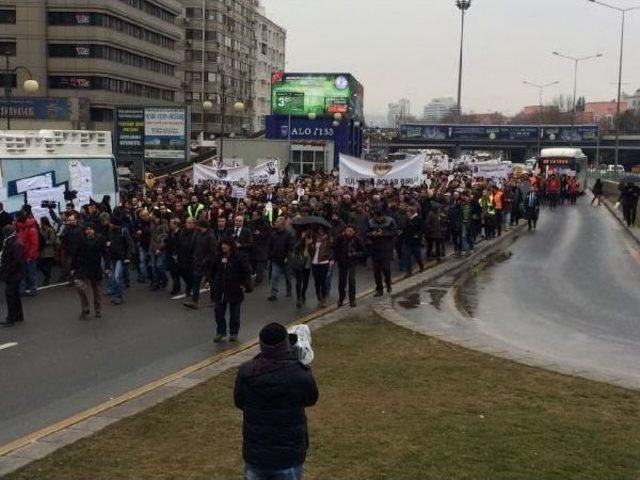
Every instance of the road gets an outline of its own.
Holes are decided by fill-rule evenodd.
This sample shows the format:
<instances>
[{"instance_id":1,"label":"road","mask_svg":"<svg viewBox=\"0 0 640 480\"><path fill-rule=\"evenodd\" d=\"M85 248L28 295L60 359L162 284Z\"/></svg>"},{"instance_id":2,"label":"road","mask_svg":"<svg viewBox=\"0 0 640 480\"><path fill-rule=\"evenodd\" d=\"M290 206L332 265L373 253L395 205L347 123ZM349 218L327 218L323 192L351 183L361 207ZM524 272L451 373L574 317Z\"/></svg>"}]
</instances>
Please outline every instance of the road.
<instances>
[{"instance_id":1,"label":"road","mask_svg":"<svg viewBox=\"0 0 640 480\"><path fill-rule=\"evenodd\" d=\"M627 379L640 385L640 251L606 208L591 208L585 198L576 207L564 206L552 212L543 209L537 231L524 236L510 247L512 256L485 271L464 286L459 295L460 303L470 313L475 331L499 341L501 347L528 351L577 370L588 370Z\"/></svg>"},{"instance_id":2,"label":"road","mask_svg":"<svg viewBox=\"0 0 640 480\"><path fill-rule=\"evenodd\" d=\"M40 292L37 297L24 299L26 322L18 326L0 330L0 445L39 429L214 355L231 346L227 344L213 344L214 328L213 308L203 307L196 311L186 310L182 305L182 300L172 300L166 292L150 292L146 286L133 283L125 295L126 303L118 308L107 303L103 319L78 320L79 300L75 291L68 287L58 287ZM268 290L264 284L249 295L243 305L240 343L255 338L262 326L273 321L288 322L313 310L316 305L312 279L307 296L309 308L296 310L295 298L284 298L284 284L281 285L281 297L275 303L267 302ZM360 268L357 288L361 290L372 286L372 273ZM337 286L337 271L332 282L334 299ZM201 296L201 304L208 304L208 292Z\"/></svg>"}]
</instances>

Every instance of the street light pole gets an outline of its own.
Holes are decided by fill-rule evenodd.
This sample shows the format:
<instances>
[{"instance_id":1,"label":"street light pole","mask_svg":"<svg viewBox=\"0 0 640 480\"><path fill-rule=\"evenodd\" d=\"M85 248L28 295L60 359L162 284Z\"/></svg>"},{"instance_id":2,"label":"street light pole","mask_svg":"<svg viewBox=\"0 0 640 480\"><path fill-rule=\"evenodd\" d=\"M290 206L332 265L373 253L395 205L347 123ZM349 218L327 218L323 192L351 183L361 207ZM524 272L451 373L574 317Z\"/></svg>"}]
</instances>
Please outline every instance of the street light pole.
<instances>
[{"instance_id":1,"label":"street light pole","mask_svg":"<svg viewBox=\"0 0 640 480\"><path fill-rule=\"evenodd\" d=\"M462 113L461 103L462 85L463 54L464 38L464 34L465 18L466 12L471 6L471 0L456 0L456 4L457 8L461 11L461 39L460 44L459 67L458 83L457 100L457 110L458 118Z\"/></svg>"},{"instance_id":2,"label":"street light pole","mask_svg":"<svg viewBox=\"0 0 640 480\"><path fill-rule=\"evenodd\" d=\"M539 85L525 80L523 83L536 88L539 89L539 109L538 113L539 121L539 126L538 139L537 146L539 155L541 151L542 127L542 120L543 98L543 90L548 87L559 84L561 82L556 81L545 84Z\"/></svg>"},{"instance_id":3,"label":"street light pole","mask_svg":"<svg viewBox=\"0 0 640 480\"><path fill-rule=\"evenodd\" d=\"M622 84L623 62L624 40L626 13L636 10L640 10L640 7L621 8L598 0L587 0L590 2L617 11L621 13L621 24L620 47L619 57L618 80L616 115L615 138L615 170L617 173L617 167L619 163L619 146L621 123L620 113L621 107L621 88Z\"/></svg>"},{"instance_id":4,"label":"street light pole","mask_svg":"<svg viewBox=\"0 0 640 480\"><path fill-rule=\"evenodd\" d=\"M574 62L574 88L573 95L572 116L571 135L571 139L570 143L572 147L574 144L575 122L576 104L577 84L577 80L578 66L579 62L602 57L604 55L600 53L595 55L583 57L574 57L567 55L562 54L554 50L553 55L570 60Z\"/></svg>"},{"instance_id":5,"label":"street light pole","mask_svg":"<svg viewBox=\"0 0 640 480\"><path fill-rule=\"evenodd\" d=\"M224 140L225 128L226 106L226 83L225 79L224 72L220 71L221 87L221 125L220 146L218 158L219 166L222 166L224 162L223 151L224 153Z\"/></svg>"},{"instance_id":6,"label":"street light pole","mask_svg":"<svg viewBox=\"0 0 640 480\"><path fill-rule=\"evenodd\" d=\"M23 87L26 92L31 93L36 93L39 89L39 85L37 81L33 80L31 72L28 68L21 66L17 66L12 69L10 67L10 53L8 50L5 54L5 68L0 71L2 74L4 82L4 102L6 110L6 120L7 130L11 130L11 110L10 101L12 94L12 76L20 70L24 70L27 74L29 78L24 83Z\"/></svg>"}]
</instances>

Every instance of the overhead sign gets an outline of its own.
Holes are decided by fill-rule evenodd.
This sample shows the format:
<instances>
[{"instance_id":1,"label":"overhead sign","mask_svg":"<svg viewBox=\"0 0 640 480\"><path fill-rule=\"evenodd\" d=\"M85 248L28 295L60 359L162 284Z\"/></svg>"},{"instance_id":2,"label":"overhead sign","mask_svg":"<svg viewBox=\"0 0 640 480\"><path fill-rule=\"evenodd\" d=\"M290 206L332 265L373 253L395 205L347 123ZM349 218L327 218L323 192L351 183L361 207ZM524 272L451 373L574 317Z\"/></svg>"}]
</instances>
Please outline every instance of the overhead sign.
<instances>
[{"instance_id":1,"label":"overhead sign","mask_svg":"<svg viewBox=\"0 0 640 480\"><path fill-rule=\"evenodd\" d=\"M249 167L213 167L200 164L193 164L193 180L195 184L205 181L209 182L215 185L228 185L244 187L248 185L250 180Z\"/></svg>"},{"instance_id":2,"label":"overhead sign","mask_svg":"<svg viewBox=\"0 0 640 480\"><path fill-rule=\"evenodd\" d=\"M546 126L542 127L527 125L440 125L406 124L400 126L400 138L406 140L422 140L452 142L467 142L471 141L488 142L528 142L532 143L537 142L539 138L546 143L570 143L573 137L573 142L597 142L599 131L597 125L585 125L573 127L567 126Z\"/></svg>"},{"instance_id":3,"label":"overhead sign","mask_svg":"<svg viewBox=\"0 0 640 480\"><path fill-rule=\"evenodd\" d=\"M358 117L362 117L363 88L350 74L327 74L305 73L301 74L283 73L272 77L272 110L275 115L307 116L312 113L319 117L331 117L336 113Z\"/></svg>"},{"instance_id":4,"label":"overhead sign","mask_svg":"<svg viewBox=\"0 0 640 480\"><path fill-rule=\"evenodd\" d=\"M339 178L340 186L358 187L363 186L384 187L391 186L396 188L405 187L412 187L421 185L423 180L422 169L424 161L424 155L417 155L405 160L402 160L391 163L378 163L372 162L355 157L340 154L339 159Z\"/></svg>"},{"instance_id":5,"label":"overhead sign","mask_svg":"<svg viewBox=\"0 0 640 480\"><path fill-rule=\"evenodd\" d=\"M504 163L477 163L472 165L473 178L498 179L504 179L509 176L513 169L512 164Z\"/></svg>"},{"instance_id":6,"label":"overhead sign","mask_svg":"<svg viewBox=\"0 0 640 480\"><path fill-rule=\"evenodd\" d=\"M68 98L38 97L11 97L8 101L4 99L0 99L0 117L5 118L8 116L13 119L28 119L51 120L69 120L71 116L71 110Z\"/></svg>"},{"instance_id":7,"label":"overhead sign","mask_svg":"<svg viewBox=\"0 0 640 480\"><path fill-rule=\"evenodd\" d=\"M145 153L145 158L152 159L184 159L186 150L187 125L186 120L186 112L184 108L169 108L145 108L144 113Z\"/></svg>"}]
</instances>

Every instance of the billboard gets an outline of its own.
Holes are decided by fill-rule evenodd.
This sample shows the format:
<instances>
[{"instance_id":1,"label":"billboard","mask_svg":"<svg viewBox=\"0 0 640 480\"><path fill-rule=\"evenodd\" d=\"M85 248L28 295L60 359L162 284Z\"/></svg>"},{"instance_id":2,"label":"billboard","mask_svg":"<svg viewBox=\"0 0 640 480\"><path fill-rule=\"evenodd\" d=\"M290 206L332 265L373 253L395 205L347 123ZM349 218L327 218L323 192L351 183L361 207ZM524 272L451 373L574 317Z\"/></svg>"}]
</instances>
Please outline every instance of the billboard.
<instances>
[{"instance_id":1,"label":"billboard","mask_svg":"<svg viewBox=\"0 0 640 480\"><path fill-rule=\"evenodd\" d=\"M187 143L187 133L186 112L184 108L144 108L144 156L148 159L172 159L181 160L185 158L185 154Z\"/></svg>"},{"instance_id":2,"label":"billboard","mask_svg":"<svg viewBox=\"0 0 640 480\"><path fill-rule=\"evenodd\" d=\"M305 73L301 74L285 73L272 76L272 111L274 115L308 116L312 112L318 117L331 117L337 112L349 117L361 118L363 113L363 88L351 74L327 74Z\"/></svg>"},{"instance_id":3,"label":"billboard","mask_svg":"<svg viewBox=\"0 0 640 480\"><path fill-rule=\"evenodd\" d=\"M4 99L0 99L0 117L4 118L8 115L13 119L30 119L53 120L69 120L71 116L71 109L68 98L43 97L11 97L8 101Z\"/></svg>"},{"instance_id":4,"label":"billboard","mask_svg":"<svg viewBox=\"0 0 640 480\"><path fill-rule=\"evenodd\" d=\"M145 118L144 108L125 108L116 109L116 150L117 154L137 155L142 156L144 152Z\"/></svg>"},{"instance_id":5,"label":"billboard","mask_svg":"<svg viewBox=\"0 0 640 480\"><path fill-rule=\"evenodd\" d=\"M572 126L546 126L542 127L526 125L439 125L407 124L400 127L400 139L420 141L424 140L450 142L467 142L471 141L488 142L537 142L539 137L546 143L564 143L575 142L596 143L598 139L598 125L583 125L574 127L572 135Z\"/></svg>"}]
</instances>

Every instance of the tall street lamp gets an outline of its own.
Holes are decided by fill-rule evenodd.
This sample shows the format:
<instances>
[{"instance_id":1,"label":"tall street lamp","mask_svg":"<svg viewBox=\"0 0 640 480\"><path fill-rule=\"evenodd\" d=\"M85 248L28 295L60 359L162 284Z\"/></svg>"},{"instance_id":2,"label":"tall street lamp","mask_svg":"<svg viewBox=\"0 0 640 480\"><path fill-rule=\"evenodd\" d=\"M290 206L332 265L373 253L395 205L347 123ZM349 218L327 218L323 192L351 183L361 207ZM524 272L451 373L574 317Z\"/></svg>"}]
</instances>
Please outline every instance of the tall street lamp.
<instances>
[{"instance_id":1,"label":"tall street lamp","mask_svg":"<svg viewBox=\"0 0 640 480\"><path fill-rule=\"evenodd\" d=\"M543 98L543 90L548 87L559 84L561 82L556 81L541 85L537 84L524 80L523 83L536 88L539 89L539 112L538 110L539 118L539 127L537 147L539 155L541 151L542 125L543 121L542 120Z\"/></svg>"},{"instance_id":2,"label":"tall street lamp","mask_svg":"<svg viewBox=\"0 0 640 480\"><path fill-rule=\"evenodd\" d=\"M207 135L208 121L207 116L209 112L213 109L213 103L209 100L205 100L202 104L202 122L203 126L202 135L203 146Z\"/></svg>"},{"instance_id":3,"label":"tall street lamp","mask_svg":"<svg viewBox=\"0 0 640 480\"><path fill-rule=\"evenodd\" d=\"M460 45L459 68L458 88L457 97L457 113L459 117L462 112L461 104L462 82L463 55L464 37L464 32L465 18L466 12L471 6L472 0L456 0L455 4L457 8L461 11L461 38Z\"/></svg>"},{"instance_id":4,"label":"tall street lamp","mask_svg":"<svg viewBox=\"0 0 640 480\"><path fill-rule=\"evenodd\" d=\"M570 60L574 62L574 87L573 96L572 115L571 138L571 146L573 146L574 142L575 121L576 105L577 80L578 66L579 62L602 57L604 55L601 53L594 55L583 57L574 57L562 54L554 50L553 55Z\"/></svg>"},{"instance_id":5,"label":"tall street lamp","mask_svg":"<svg viewBox=\"0 0 640 480\"><path fill-rule=\"evenodd\" d=\"M0 71L2 74L4 82L4 102L6 109L6 120L7 130L11 130L11 109L10 100L12 93L12 87L13 89L12 81L13 75L17 73L19 70L23 70L27 73L28 78L23 85L25 92L30 93L36 93L39 89L39 83L32 78L32 74L28 68L21 66L17 66L11 69L9 64L10 54L8 50L5 54L5 68Z\"/></svg>"},{"instance_id":6,"label":"tall street lamp","mask_svg":"<svg viewBox=\"0 0 640 480\"><path fill-rule=\"evenodd\" d=\"M615 138L615 171L617 171L617 167L619 163L619 148L620 126L621 125L620 118L621 113L620 112L622 76L623 62L624 38L626 15L627 12L636 10L640 10L640 6L626 8L622 8L597 0L587 0L591 3L597 4L607 8L615 10L621 13L621 34L620 41L619 64L616 115Z\"/></svg>"}]
</instances>

